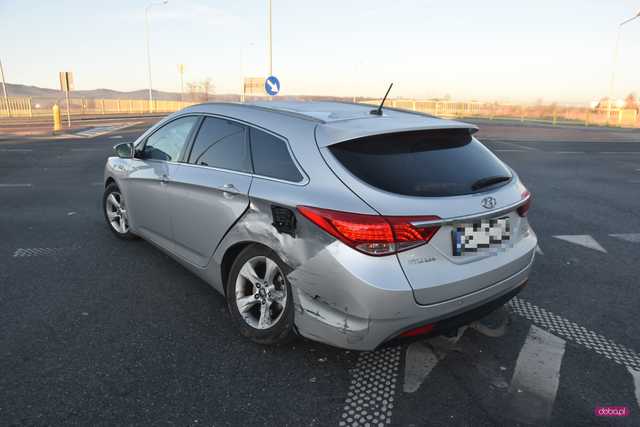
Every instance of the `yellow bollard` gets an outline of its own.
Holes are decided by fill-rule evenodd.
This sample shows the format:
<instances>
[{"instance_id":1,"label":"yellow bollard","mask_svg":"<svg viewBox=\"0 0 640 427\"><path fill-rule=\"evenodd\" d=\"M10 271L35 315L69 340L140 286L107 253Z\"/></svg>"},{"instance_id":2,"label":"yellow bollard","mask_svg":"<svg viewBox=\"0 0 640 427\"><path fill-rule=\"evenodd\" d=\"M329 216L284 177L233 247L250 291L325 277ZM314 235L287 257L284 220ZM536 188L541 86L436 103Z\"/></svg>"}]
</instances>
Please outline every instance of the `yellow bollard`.
<instances>
[{"instance_id":1,"label":"yellow bollard","mask_svg":"<svg viewBox=\"0 0 640 427\"><path fill-rule=\"evenodd\" d=\"M61 120L60 107L56 104L54 104L52 108L54 131L60 131L61 129Z\"/></svg>"}]
</instances>

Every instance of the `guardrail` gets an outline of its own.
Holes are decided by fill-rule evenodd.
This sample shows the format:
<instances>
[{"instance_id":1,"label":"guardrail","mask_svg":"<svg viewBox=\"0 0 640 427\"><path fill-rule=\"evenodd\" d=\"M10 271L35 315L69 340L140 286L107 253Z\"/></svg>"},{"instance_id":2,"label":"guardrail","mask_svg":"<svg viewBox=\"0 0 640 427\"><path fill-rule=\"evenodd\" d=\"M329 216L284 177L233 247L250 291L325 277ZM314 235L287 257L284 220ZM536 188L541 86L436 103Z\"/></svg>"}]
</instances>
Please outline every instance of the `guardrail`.
<instances>
[{"instance_id":1,"label":"guardrail","mask_svg":"<svg viewBox=\"0 0 640 427\"><path fill-rule=\"evenodd\" d=\"M613 108L609 111L605 108L592 109L585 107L550 105L529 105L468 102L436 101L407 99L386 100L385 105L393 107L426 113L445 118L479 118L492 120L496 119L513 121L545 123L554 125L561 124L592 126L610 126L634 128L640 128L640 116L637 109L629 109ZM360 100L360 103L377 106L381 103L381 99Z\"/></svg>"},{"instance_id":2,"label":"guardrail","mask_svg":"<svg viewBox=\"0 0 640 427\"><path fill-rule=\"evenodd\" d=\"M131 114L164 113L173 112L194 104L194 102L161 100L154 100L151 104L149 100L129 99L103 99L71 98L69 105L71 115L82 115L93 114L97 115L116 114ZM34 103L32 98L8 97L8 103L0 96L0 118L51 117L51 108L56 101L52 99L39 103ZM66 100L58 103L62 114L66 114Z\"/></svg>"}]
</instances>

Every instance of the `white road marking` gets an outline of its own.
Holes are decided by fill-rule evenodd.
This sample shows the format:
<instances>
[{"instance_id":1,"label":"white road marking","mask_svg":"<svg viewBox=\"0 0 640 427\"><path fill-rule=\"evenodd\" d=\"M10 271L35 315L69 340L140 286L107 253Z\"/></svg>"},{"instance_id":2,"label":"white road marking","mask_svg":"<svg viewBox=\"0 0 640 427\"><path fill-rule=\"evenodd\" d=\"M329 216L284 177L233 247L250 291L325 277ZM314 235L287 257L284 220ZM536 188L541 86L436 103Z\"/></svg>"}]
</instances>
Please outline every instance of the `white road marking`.
<instances>
[{"instance_id":1,"label":"white road marking","mask_svg":"<svg viewBox=\"0 0 640 427\"><path fill-rule=\"evenodd\" d=\"M510 306L515 313L530 320L535 324L565 339L581 345L625 367L640 370L640 355L633 350L616 343L597 333L589 330L571 321L546 310L518 297L514 297L509 303Z\"/></svg>"},{"instance_id":2,"label":"white road marking","mask_svg":"<svg viewBox=\"0 0 640 427\"><path fill-rule=\"evenodd\" d=\"M400 364L401 346L395 346L372 352L366 352L360 353L355 368L351 369L351 382L345 403L344 409L339 422L339 426L363 426L368 425L377 426L381 424L390 424L393 406L398 371Z\"/></svg>"},{"instance_id":3,"label":"white road marking","mask_svg":"<svg viewBox=\"0 0 640 427\"><path fill-rule=\"evenodd\" d=\"M0 152L31 152L34 150L30 149L23 149L13 148L10 148L6 149L0 149Z\"/></svg>"},{"instance_id":4,"label":"white road marking","mask_svg":"<svg viewBox=\"0 0 640 427\"><path fill-rule=\"evenodd\" d=\"M459 329L456 337L447 338L443 336L438 336L428 340L412 342L407 348L405 354L404 376L403 391L407 393L412 393L418 390L433 369L437 365L438 361L444 359L449 351L461 338L468 327L464 326Z\"/></svg>"},{"instance_id":5,"label":"white road marking","mask_svg":"<svg viewBox=\"0 0 640 427\"><path fill-rule=\"evenodd\" d=\"M551 416L559 382L561 365L566 346L564 340L535 326L531 325L528 335L518 357L509 390L506 405L508 414L516 415L519 422L523 422L527 424L539 424L547 422Z\"/></svg>"},{"instance_id":6,"label":"white road marking","mask_svg":"<svg viewBox=\"0 0 640 427\"><path fill-rule=\"evenodd\" d=\"M631 368L627 368L633 379L634 383L635 395L638 406L640 409L640 370L636 370Z\"/></svg>"},{"instance_id":7,"label":"white road marking","mask_svg":"<svg viewBox=\"0 0 640 427\"><path fill-rule=\"evenodd\" d=\"M536 253L541 254L539 255L544 255L544 253L538 244L536 247Z\"/></svg>"},{"instance_id":8,"label":"white road marking","mask_svg":"<svg viewBox=\"0 0 640 427\"><path fill-rule=\"evenodd\" d=\"M438 364L438 359L426 341L417 341L410 344L406 349L405 360L403 391L407 393L412 393L418 390L420 386L433 369Z\"/></svg>"},{"instance_id":9,"label":"white road marking","mask_svg":"<svg viewBox=\"0 0 640 427\"><path fill-rule=\"evenodd\" d=\"M74 135L84 137L91 138L123 129L130 126L136 125L141 122L127 122L121 124L115 125L111 125L94 127L85 131L78 132Z\"/></svg>"},{"instance_id":10,"label":"white road marking","mask_svg":"<svg viewBox=\"0 0 640 427\"><path fill-rule=\"evenodd\" d=\"M526 150L518 149L496 149L493 151L498 152L526 152Z\"/></svg>"},{"instance_id":11,"label":"white road marking","mask_svg":"<svg viewBox=\"0 0 640 427\"><path fill-rule=\"evenodd\" d=\"M497 143L506 144L511 146L518 147L518 149L522 149L532 151L541 151L535 148L520 144L506 141L494 140L489 139L488 141L487 139L487 143Z\"/></svg>"},{"instance_id":12,"label":"white road marking","mask_svg":"<svg viewBox=\"0 0 640 427\"><path fill-rule=\"evenodd\" d=\"M585 154L585 152L581 151L552 151L552 153L559 154Z\"/></svg>"},{"instance_id":13,"label":"white road marking","mask_svg":"<svg viewBox=\"0 0 640 427\"><path fill-rule=\"evenodd\" d=\"M609 236L626 241L634 243L640 243L640 233L627 233L625 234L609 234Z\"/></svg>"},{"instance_id":14,"label":"white road marking","mask_svg":"<svg viewBox=\"0 0 640 427\"><path fill-rule=\"evenodd\" d=\"M121 139L124 137L121 135L117 135L109 137L109 139Z\"/></svg>"},{"instance_id":15,"label":"white road marking","mask_svg":"<svg viewBox=\"0 0 640 427\"><path fill-rule=\"evenodd\" d=\"M578 245L595 250L605 253L607 252L592 236L588 235L557 235L552 237L569 242Z\"/></svg>"},{"instance_id":16,"label":"white road marking","mask_svg":"<svg viewBox=\"0 0 640 427\"><path fill-rule=\"evenodd\" d=\"M16 183L12 184L8 183L0 183L0 188L28 188L32 187L32 184L28 183Z\"/></svg>"},{"instance_id":17,"label":"white road marking","mask_svg":"<svg viewBox=\"0 0 640 427\"><path fill-rule=\"evenodd\" d=\"M617 152L597 152L600 154L640 154L640 151L629 151L625 152L619 151Z\"/></svg>"}]
</instances>

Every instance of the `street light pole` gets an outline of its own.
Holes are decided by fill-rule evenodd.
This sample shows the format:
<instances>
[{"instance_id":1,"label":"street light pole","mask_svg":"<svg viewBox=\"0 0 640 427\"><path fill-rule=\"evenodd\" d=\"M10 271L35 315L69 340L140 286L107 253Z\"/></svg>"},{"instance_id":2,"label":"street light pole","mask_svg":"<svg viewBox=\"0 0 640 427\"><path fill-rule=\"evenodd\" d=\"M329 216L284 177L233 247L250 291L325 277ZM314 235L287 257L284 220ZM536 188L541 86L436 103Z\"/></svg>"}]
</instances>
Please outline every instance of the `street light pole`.
<instances>
[{"instance_id":1,"label":"street light pole","mask_svg":"<svg viewBox=\"0 0 640 427\"><path fill-rule=\"evenodd\" d=\"M272 0L268 0L268 19L267 32L268 54L268 66L269 76L273 75L272 66Z\"/></svg>"},{"instance_id":2,"label":"street light pole","mask_svg":"<svg viewBox=\"0 0 640 427\"><path fill-rule=\"evenodd\" d=\"M612 101L614 88L615 76L617 66L619 46L621 35L622 27L626 24L640 17L640 11L635 16L626 20L619 24L617 34L616 42L614 50L613 67L610 81L608 102L607 113L607 123L609 123L611 114Z\"/></svg>"},{"instance_id":3,"label":"street light pole","mask_svg":"<svg viewBox=\"0 0 640 427\"><path fill-rule=\"evenodd\" d=\"M149 112L153 112L153 100L152 87L151 64L150 44L149 25L149 12L150 8L156 5L164 5L168 3L168 0L164 0L160 3L156 2L149 3L145 8L145 30L146 40L147 62L148 67L149 105Z\"/></svg>"}]
</instances>

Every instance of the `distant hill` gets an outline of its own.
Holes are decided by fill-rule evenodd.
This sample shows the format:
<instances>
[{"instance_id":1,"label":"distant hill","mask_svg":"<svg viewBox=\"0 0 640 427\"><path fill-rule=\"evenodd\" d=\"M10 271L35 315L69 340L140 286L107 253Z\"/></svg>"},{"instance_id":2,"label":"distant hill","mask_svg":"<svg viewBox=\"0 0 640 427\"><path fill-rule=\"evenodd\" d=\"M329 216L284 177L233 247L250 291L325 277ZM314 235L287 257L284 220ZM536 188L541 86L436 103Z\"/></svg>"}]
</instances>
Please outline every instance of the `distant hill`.
<instances>
[{"instance_id":1,"label":"distant hill","mask_svg":"<svg viewBox=\"0 0 640 427\"><path fill-rule=\"evenodd\" d=\"M64 93L59 90L27 85L7 83L6 86L9 97L31 97L33 106L38 104L39 108L48 108L56 102L61 102L64 98ZM84 90L80 90L71 92L71 97L75 99L81 98L94 99L148 99L148 90L144 89L127 92L101 88L102 89ZM317 101L324 100L353 102L353 97L322 96L312 95L289 95L287 96L278 96L278 100L296 100ZM153 96L155 100L180 100L180 93L153 90ZM209 101L214 101L237 102L240 98L239 94L209 94ZM257 98L253 97L247 97L247 102ZM185 93L185 100L189 100L189 95ZM197 102L201 102L205 100L198 97Z\"/></svg>"},{"instance_id":2,"label":"distant hill","mask_svg":"<svg viewBox=\"0 0 640 427\"><path fill-rule=\"evenodd\" d=\"M71 95L75 98L83 97L87 98L108 99L146 99L148 96L148 91L144 89L127 92L101 88L102 89L84 90L73 91ZM65 95L59 90L27 85L7 83L6 86L8 95L14 97L28 97L42 99L61 98ZM163 100L176 100L180 98L180 93L168 92L153 90L154 99Z\"/></svg>"}]
</instances>

